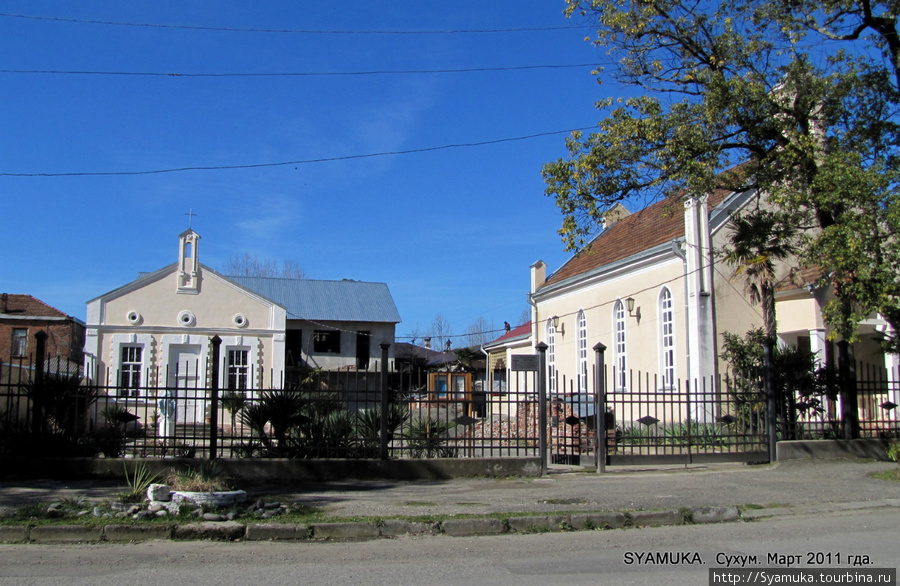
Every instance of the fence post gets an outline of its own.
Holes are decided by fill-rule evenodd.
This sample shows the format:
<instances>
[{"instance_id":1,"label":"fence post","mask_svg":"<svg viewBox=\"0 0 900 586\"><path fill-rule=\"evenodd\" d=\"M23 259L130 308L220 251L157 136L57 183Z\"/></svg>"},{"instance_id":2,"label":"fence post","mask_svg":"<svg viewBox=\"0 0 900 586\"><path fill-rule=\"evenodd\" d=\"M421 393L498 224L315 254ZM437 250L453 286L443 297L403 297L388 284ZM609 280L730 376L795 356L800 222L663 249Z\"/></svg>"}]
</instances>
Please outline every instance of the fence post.
<instances>
[{"instance_id":1,"label":"fence post","mask_svg":"<svg viewBox=\"0 0 900 586\"><path fill-rule=\"evenodd\" d=\"M849 355L849 342L842 340L837 343L838 349L838 360L841 406L842 428L844 440L858 439L860 435L860 428L858 408L858 398L857 387L852 362Z\"/></svg>"},{"instance_id":2,"label":"fence post","mask_svg":"<svg viewBox=\"0 0 900 586\"><path fill-rule=\"evenodd\" d=\"M43 415L43 408L45 388L44 387L44 373L46 354L46 340L48 336L43 330L39 330L35 335L36 343L36 353L34 366L35 370L33 385L33 394L32 401L33 405L32 420L32 427L33 433L41 433L45 431L46 418Z\"/></svg>"},{"instance_id":3,"label":"fence post","mask_svg":"<svg viewBox=\"0 0 900 586\"><path fill-rule=\"evenodd\" d=\"M547 474L547 451L548 447L547 410L547 374L546 353L548 346L544 342L540 342L536 347L539 353L538 397L539 441L539 450L541 462L541 476Z\"/></svg>"},{"instance_id":4,"label":"fence post","mask_svg":"<svg viewBox=\"0 0 900 586\"><path fill-rule=\"evenodd\" d=\"M389 343L381 343L381 383L380 404L381 408L380 417L380 460L387 460L389 456L388 435L388 418L389 400L388 377L388 367L389 357L388 353L390 345Z\"/></svg>"},{"instance_id":5,"label":"fence post","mask_svg":"<svg viewBox=\"0 0 900 586\"><path fill-rule=\"evenodd\" d=\"M774 387L773 368L774 340L768 339L765 346L763 380L766 399L766 428L768 439L768 454L770 463L775 462L777 458L777 407Z\"/></svg>"},{"instance_id":6,"label":"fence post","mask_svg":"<svg viewBox=\"0 0 900 586\"><path fill-rule=\"evenodd\" d=\"M606 463L608 451L606 420L606 406L604 353L607 347L601 343L597 343L593 348L595 355L595 394L594 398L596 423L595 453L597 473L602 473L606 471Z\"/></svg>"},{"instance_id":7,"label":"fence post","mask_svg":"<svg viewBox=\"0 0 900 586\"><path fill-rule=\"evenodd\" d=\"M217 457L218 429L219 378L219 367L220 349L222 340L217 334L211 339L212 347L212 356L211 381L210 390L211 394L210 411L210 432L209 459L214 461Z\"/></svg>"}]
</instances>

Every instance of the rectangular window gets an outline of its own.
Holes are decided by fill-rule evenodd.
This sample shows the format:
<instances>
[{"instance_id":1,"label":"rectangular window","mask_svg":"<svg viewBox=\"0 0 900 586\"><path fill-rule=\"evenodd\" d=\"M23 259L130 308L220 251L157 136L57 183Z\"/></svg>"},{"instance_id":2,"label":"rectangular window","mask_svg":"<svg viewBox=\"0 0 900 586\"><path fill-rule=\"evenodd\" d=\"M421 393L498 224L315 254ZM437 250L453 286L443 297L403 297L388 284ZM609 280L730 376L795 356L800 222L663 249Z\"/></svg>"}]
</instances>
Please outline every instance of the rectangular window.
<instances>
[{"instance_id":1,"label":"rectangular window","mask_svg":"<svg viewBox=\"0 0 900 586\"><path fill-rule=\"evenodd\" d=\"M302 351L302 342L303 330L287 330L286 335L285 347L287 367L297 367L301 366L303 362Z\"/></svg>"},{"instance_id":2,"label":"rectangular window","mask_svg":"<svg viewBox=\"0 0 900 586\"><path fill-rule=\"evenodd\" d=\"M229 349L227 356L228 361L227 366L227 389L232 390L244 390L248 388L249 371L248 356L248 351L241 349Z\"/></svg>"},{"instance_id":3,"label":"rectangular window","mask_svg":"<svg viewBox=\"0 0 900 586\"><path fill-rule=\"evenodd\" d=\"M366 331L357 331L356 346L356 356L357 368L361 370L365 370L369 367L371 339L370 332Z\"/></svg>"},{"instance_id":4,"label":"rectangular window","mask_svg":"<svg viewBox=\"0 0 900 586\"><path fill-rule=\"evenodd\" d=\"M138 396L141 383L142 351L142 347L138 346L122 346L121 349L119 394L122 396Z\"/></svg>"},{"instance_id":5,"label":"rectangular window","mask_svg":"<svg viewBox=\"0 0 900 586\"><path fill-rule=\"evenodd\" d=\"M334 330L315 330L313 338L313 351L316 353L332 353L339 354L341 349L340 331Z\"/></svg>"},{"instance_id":6,"label":"rectangular window","mask_svg":"<svg viewBox=\"0 0 900 586\"><path fill-rule=\"evenodd\" d=\"M12 330L12 344L11 349L13 357L22 357L26 356L27 346L27 329L16 328Z\"/></svg>"}]
</instances>

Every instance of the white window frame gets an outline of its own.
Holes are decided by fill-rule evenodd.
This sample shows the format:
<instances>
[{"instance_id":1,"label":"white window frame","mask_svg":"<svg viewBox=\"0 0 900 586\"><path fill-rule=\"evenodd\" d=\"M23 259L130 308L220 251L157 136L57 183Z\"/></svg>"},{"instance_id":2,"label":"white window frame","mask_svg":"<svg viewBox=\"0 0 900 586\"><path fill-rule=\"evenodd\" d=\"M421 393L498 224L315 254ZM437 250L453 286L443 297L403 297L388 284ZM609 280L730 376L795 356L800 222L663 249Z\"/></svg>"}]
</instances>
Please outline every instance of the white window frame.
<instances>
[{"instance_id":1,"label":"white window frame","mask_svg":"<svg viewBox=\"0 0 900 586\"><path fill-rule=\"evenodd\" d=\"M28 338L28 328L13 328L11 336L11 356L15 358L27 356Z\"/></svg>"},{"instance_id":2,"label":"white window frame","mask_svg":"<svg viewBox=\"0 0 900 586\"><path fill-rule=\"evenodd\" d=\"M589 372L587 342L587 322L584 310L580 309L577 315L576 321L577 337L577 362L576 366L577 376L577 387L579 393L588 393L588 376Z\"/></svg>"},{"instance_id":3,"label":"white window frame","mask_svg":"<svg viewBox=\"0 0 900 586\"><path fill-rule=\"evenodd\" d=\"M676 375L675 354L674 311L674 300L671 290L667 287L663 287L660 292L659 298L658 311L660 328L659 333L660 369L662 389L671 390L675 388Z\"/></svg>"},{"instance_id":4,"label":"white window frame","mask_svg":"<svg viewBox=\"0 0 900 586\"><path fill-rule=\"evenodd\" d=\"M107 383L110 394L119 394L121 387L121 372L122 346L128 346L141 347L140 389L150 389L154 383L151 368L151 355L153 351L153 338L150 334L120 333L111 336L107 343L109 361L107 365L108 376ZM139 396L132 393L131 396Z\"/></svg>"},{"instance_id":5,"label":"white window frame","mask_svg":"<svg viewBox=\"0 0 900 586\"><path fill-rule=\"evenodd\" d=\"M226 391L244 391L252 388L252 371L251 364L250 349L246 347L226 347L225 352L225 383L223 386ZM243 355L243 364L238 364L233 363L232 358L239 355ZM232 386L232 376L236 377L237 382L243 378L243 385Z\"/></svg>"},{"instance_id":6,"label":"white window frame","mask_svg":"<svg viewBox=\"0 0 900 586\"><path fill-rule=\"evenodd\" d=\"M627 391L627 372L626 315L625 306L622 300L620 299L615 302L613 313L614 353L616 376L615 385L615 391L622 392Z\"/></svg>"},{"instance_id":7,"label":"white window frame","mask_svg":"<svg viewBox=\"0 0 900 586\"><path fill-rule=\"evenodd\" d=\"M547 340L547 345L548 391L549 395L557 392L556 383L555 352L555 338L556 332L552 318L547 320L547 328L546 332Z\"/></svg>"},{"instance_id":8,"label":"white window frame","mask_svg":"<svg viewBox=\"0 0 900 586\"><path fill-rule=\"evenodd\" d=\"M119 396L126 397L135 397L140 396L140 390L142 386L146 386L147 381L143 380L144 376L144 369L143 369L145 349L143 344L128 343L130 344L120 344L118 348L118 377L117 386ZM127 351L130 355L132 351L137 351L137 356L126 356Z\"/></svg>"}]
</instances>

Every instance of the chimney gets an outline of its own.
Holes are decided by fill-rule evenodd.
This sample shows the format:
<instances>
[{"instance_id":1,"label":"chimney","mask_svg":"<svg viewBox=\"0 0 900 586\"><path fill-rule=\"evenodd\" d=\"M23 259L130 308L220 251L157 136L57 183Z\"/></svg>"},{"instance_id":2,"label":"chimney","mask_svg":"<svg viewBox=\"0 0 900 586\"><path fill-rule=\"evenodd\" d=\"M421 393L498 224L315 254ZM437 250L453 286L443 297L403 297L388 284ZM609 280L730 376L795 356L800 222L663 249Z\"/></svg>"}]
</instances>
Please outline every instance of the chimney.
<instances>
[{"instance_id":1,"label":"chimney","mask_svg":"<svg viewBox=\"0 0 900 586\"><path fill-rule=\"evenodd\" d=\"M602 219L602 226L604 230L610 229L616 223L621 219L630 215L630 213L624 205L618 202L604 212Z\"/></svg>"},{"instance_id":2,"label":"chimney","mask_svg":"<svg viewBox=\"0 0 900 586\"><path fill-rule=\"evenodd\" d=\"M8 293L3 293L0 297L0 313L4 314L8 313Z\"/></svg>"},{"instance_id":3,"label":"chimney","mask_svg":"<svg viewBox=\"0 0 900 586\"><path fill-rule=\"evenodd\" d=\"M431 338L429 337L425 337L424 340L425 348L427 349L431 349Z\"/></svg>"}]
</instances>

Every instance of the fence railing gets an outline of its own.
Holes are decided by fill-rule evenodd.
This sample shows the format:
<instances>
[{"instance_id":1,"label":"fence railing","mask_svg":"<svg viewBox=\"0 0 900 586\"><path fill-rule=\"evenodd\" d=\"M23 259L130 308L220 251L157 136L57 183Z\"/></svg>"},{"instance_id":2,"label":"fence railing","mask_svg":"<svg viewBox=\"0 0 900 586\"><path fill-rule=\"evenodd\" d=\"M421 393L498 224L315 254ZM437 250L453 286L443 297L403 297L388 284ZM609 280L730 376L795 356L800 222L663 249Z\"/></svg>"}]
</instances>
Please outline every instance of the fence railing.
<instances>
[{"instance_id":1,"label":"fence railing","mask_svg":"<svg viewBox=\"0 0 900 586\"><path fill-rule=\"evenodd\" d=\"M200 380L241 380L215 377L215 362L174 367L175 371L137 377L105 372L100 385L83 377L79 369L62 361L44 358L29 366L21 360L12 364L0 363L0 456L37 456L300 458L393 458L540 457L552 464L626 463L630 461L770 460L774 440L855 437L900 437L900 374L858 367L851 371L825 376L821 394L785 388L768 395L761 376L711 378L663 383L661 378L631 372L615 390L607 382L624 378L606 367L598 344L594 372L586 388L556 376L556 393L546 397L540 372L507 373L508 385L499 393L476 385L461 391L449 388L437 393L409 383L412 378L384 359L377 370L291 373L277 389L201 387ZM155 385L135 385L134 381L155 381ZM191 372L210 376L179 376Z\"/></svg>"},{"instance_id":2,"label":"fence railing","mask_svg":"<svg viewBox=\"0 0 900 586\"><path fill-rule=\"evenodd\" d=\"M281 389L222 389L192 385L126 387L93 384L77 375L45 373L39 384L29 371L0 384L0 455L31 455L135 457L330 458L423 458L538 456L539 430L534 389L508 391L488 398L476 388L465 393L436 395L420 388L401 388L402 374L391 370L387 372L319 372L292 379ZM9 367L0 364L0 375Z\"/></svg>"}]
</instances>

